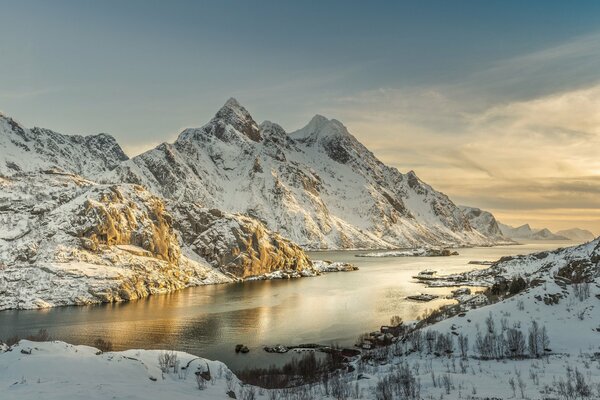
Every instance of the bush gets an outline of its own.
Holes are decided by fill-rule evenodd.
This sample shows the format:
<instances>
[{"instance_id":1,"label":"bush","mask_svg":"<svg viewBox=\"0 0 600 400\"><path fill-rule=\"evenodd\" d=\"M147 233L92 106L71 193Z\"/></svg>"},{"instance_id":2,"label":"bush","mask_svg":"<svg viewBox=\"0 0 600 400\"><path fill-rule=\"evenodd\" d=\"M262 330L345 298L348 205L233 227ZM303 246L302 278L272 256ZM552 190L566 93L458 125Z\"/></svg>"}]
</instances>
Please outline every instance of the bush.
<instances>
[{"instance_id":1,"label":"bush","mask_svg":"<svg viewBox=\"0 0 600 400\"><path fill-rule=\"evenodd\" d=\"M527 282L521 276L517 276L511 280L508 290L510 295L513 295L518 293L526 289L527 287Z\"/></svg>"},{"instance_id":2,"label":"bush","mask_svg":"<svg viewBox=\"0 0 600 400\"><path fill-rule=\"evenodd\" d=\"M101 338L97 338L94 342L94 346L102 352L109 352L113 350L113 345L111 341L105 340Z\"/></svg>"},{"instance_id":3,"label":"bush","mask_svg":"<svg viewBox=\"0 0 600 400\"><path fill-rule=\"evenodd\" d=\"M402 399L413 400L420 399L420 383L414 375L407 364L401 364L397 371L385 376L378 381L375 390L375 398L378 400L389 400L397 398Z\"/></svg>"},{"instance_id":4,"label":"bush","mask_svg":"<svg viewBox=\"0 0 600 400\"><path fill-rule=\"evenodd\" d=\"M158 358L159 366L162 372L166 373L172 368L174 372L176 371L178 364L177 358L177 354L172 351L168 352L163 352L159 354Z\"/></svg>"},{"instance_id":5,"label":"bush","mask_svg":"<svg viewBox=\"0 0 600 400\"><path fill-rule=\"evenodd\" d=\"M334 352L325 359L317 358L315 352L310 352L305 354L300 358L294 358L289 362L280 367L272 365L267 368L247 368L235 373L241 381L248 384L269 389L285 388L327 380L329 378L329 374L342 365L339 361L338 357L333 354Z\"/></svg>"},{"instance_id":6,"label":"bush","mask_svg":"<svg viewBox=\"0 0 600 400\"><path fill-rule=\"evenodd\" d=\"M35 334L30 335L26 337L26 339L31 341L42 342L47 341L50 339L50 335L46 329L39 329L39 331Z\"/></svg>"}]
</instances>

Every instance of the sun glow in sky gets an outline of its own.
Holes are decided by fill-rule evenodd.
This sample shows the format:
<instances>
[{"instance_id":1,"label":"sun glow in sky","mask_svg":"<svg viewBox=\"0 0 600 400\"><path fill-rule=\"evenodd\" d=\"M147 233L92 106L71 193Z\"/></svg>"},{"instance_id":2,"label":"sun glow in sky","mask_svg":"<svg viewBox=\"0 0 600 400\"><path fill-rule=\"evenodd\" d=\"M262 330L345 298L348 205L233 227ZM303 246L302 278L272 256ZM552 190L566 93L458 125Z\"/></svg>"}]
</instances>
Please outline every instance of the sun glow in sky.
<instances>
[{"instance_id":1,"label":"sun glow in sky","mask_svg":"<svg viewBox=\"0 0 600 400\"><path fill-rule=\"evenodd\" d=\"M600 2L511 1L322 2L232 1L199 2L189 1L56 1L0 1L0 110L29 126L37 125L70 134L111 133L131 156L175 137L183 127L204 125L228 97L235 96L259 120L277 121L289 131L302 127L316 112L343 121L353 134L385 162L405 172L412 169L424 180L459 203L491 210L504 223L561 229L577 226L600 233Z\"/></svg>"}]
</instances>

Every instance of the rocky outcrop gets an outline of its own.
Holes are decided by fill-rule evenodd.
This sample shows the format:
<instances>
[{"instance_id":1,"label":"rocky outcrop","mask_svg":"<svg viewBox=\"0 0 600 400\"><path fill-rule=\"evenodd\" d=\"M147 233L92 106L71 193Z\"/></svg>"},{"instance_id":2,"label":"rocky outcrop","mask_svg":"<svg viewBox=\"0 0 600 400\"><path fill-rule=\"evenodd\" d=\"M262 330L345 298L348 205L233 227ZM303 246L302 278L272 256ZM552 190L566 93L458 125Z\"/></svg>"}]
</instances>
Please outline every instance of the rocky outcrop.
<instances>
[{"instance_id":1,"label":"rocky outcrop","mask_svg":"<svg viewBox=\"0 0 600 400\"><path fill-rule=\"evenodd\" d=\"M87 193L88 197L74 216L73 225L77 230L77 235L82 238L82 243L91 248L97 248L101 245L133 245L148 251L152 256L175 264L180 256L180 248L172 226L172 218L166 211L163 201L156 197L151 195L140 186L111 185L94 187Z\"/></svg>"},{"instance_id":2,"label":"rocky outcrop","mask_svg":"<svg viewBox=\"0 0 600 400\"><path fill-rule=\"evenodd\" d=\"M276 233L270 231L258 220L245 216L225 213L216 209L207 209L192 203L179 203L174 206L175 220L176 227L181 234L183 242L212 265L237 277L244 278L261 275L277 271L291 271L300 272L306 270L312 270L312 264L305 253L300 247Z\"/></svg>"},{"instance_id":3,"label":"rocky outcrop","mask_svg":"<svg viewBox=\"0 0 600 400\"><path fill-rule=\"evenodd\" d=\"M461 209L469 221L472 227L487 237L494 238L500 244L514 242L509 238L504 236L495 217L492 213L474 207L460 206Z\"/></svg>"}]
</instances>

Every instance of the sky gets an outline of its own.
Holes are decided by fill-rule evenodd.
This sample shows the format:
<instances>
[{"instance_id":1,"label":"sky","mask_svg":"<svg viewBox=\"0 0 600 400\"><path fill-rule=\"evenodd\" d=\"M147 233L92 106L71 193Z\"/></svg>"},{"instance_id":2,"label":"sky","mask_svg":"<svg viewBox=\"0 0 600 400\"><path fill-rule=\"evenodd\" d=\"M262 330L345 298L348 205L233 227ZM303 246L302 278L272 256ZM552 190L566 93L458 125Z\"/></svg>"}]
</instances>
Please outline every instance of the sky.
<instances>
[{"instance_id":1,"label":"sky","mask_svg":"<svg viewBox=\"0 0 600 400\"><path fill-rule=\"evenodd\" d=\"M491 210L500 221L514 225L525 224L557 230L576 226L600 233L600 2L572 1L339 1L301 2L269 1L22 1L0 0L0 110L29 127L38 126L69 134L110 133L131 156L175 138L183 128L200 126L207 122L229 97L236 97L258 121L272 120L290 132L303 126L317 113L342 121L356 137L386 163L406 172L413 169L421 179L450 196L455 202Z\"/></svg>"}]
</instances>

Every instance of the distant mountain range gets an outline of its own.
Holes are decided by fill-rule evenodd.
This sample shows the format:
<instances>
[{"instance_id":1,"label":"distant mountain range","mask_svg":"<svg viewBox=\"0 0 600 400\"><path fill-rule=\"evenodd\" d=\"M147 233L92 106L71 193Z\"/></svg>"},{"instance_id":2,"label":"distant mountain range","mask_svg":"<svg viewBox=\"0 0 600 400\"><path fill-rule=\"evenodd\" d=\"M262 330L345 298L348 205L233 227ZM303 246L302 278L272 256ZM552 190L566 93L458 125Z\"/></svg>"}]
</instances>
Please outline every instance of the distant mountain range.
<instances>
[{"instance_id":1,"label":"distant mountain range","mask_svg":"<svg viewBox=\"0 0 600 400\"><path fill-rule=\"evenodd\" d=\"M514 227L500 223L498 225L504 236L517 240L519 239L524 240L568 240L582 242L593 240L595 236L592 232L578 228L574 228L566 230L562 230L555 233L546 228L538 229L531 228L529 224L525 224L518 227Z\"/></svg>"}]
</instances>

